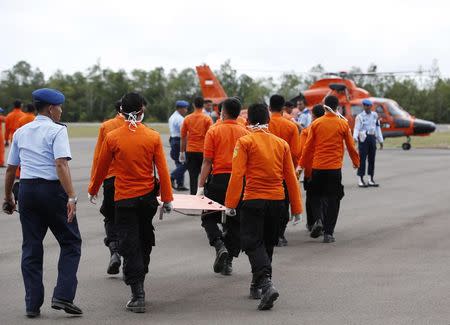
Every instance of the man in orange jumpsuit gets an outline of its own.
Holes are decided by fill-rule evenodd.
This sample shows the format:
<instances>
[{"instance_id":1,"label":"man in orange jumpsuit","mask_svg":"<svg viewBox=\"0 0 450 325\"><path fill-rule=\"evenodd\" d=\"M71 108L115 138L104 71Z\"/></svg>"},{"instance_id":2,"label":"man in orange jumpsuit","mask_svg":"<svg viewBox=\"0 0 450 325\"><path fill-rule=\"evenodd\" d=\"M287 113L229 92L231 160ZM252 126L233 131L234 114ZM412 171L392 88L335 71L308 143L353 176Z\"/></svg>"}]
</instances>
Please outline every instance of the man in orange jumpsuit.
<instances>
[{"instance_id":1,"label":"man in orange jumpsuit","mask_svg":"<svg viewBox=\"0 0 450 325\"><path fill-rule=\"evenodd\" d=\"M339 116L335 113L339 103L337 96L326 96L324 106L327 111L324 116L314 121L311 125L306 143L303 149L300 165L307 170L312 168L312 177L309 192L312 193L312 208L313 216L317 219L311 231L311 237L316 238L320 236L323 230L324 237L323 243L331 243L336 240L333 235L339 212L340 202L344 195L344 188L341 183L342 179L342 167L345 143L354 168L358 168L359 164L359 156L354 146L352 135L347 121Z\"/></svg>"},{"instance_id":2,"label":"man in orange jumpsuit","mask_svg":"<svg viewBox=\"0 0 450 325\"><path fill-rule=\"evenodd\" d=\"M118 274L121 263L120 256L118 250L119 245L118 241L118 237L115 225L114 212L115 214L114 195L115 189L114 185L115 177L115 172L114 163L112 163L108 171L106 178L103 182L103 201L99 211L104 217L104 225L106 236L104 239L104 244L110 249L110 261L107 268L107 274ZM125 119L120 113L121 102L120 100L115 103L115 108L117 112L115 117L102 123L99 129L98 138L94 152L91 171L91 184L92 184L94 172L97 168L100 151L108 133L124 125L125 125Z\"/></svg>"},{"instance_id":3,"label":"man in orange jumpsuit","mask_svg":"<svg viewBox=\"0 0 450 325\"><path fill-rule=\"evenodd\" d=\"M211 117L203 113L204 98L200 97L194 98L194 112L188 115L184 120L181 129L181 148L179 161L186 164L190 180L190 195L196 195L198 184L198 178L200 173L203 160L204 141L206 133L213 123Z\"/></svg>"},{"instance_id":4,"label":"man in orange jumpsuit","mask_svg":"<svg viewBox=\"0 0 450 325\"><path fill-rule=\"evenodd\" d=\"M283 108L285 104L285 101L283 97L279 95L273 95L270 99L270 106L271 116L269 124L269 131L273 134L283 139L289 144L292 160L295 168L297 166L299 158L298 154L299 148L299 133L298 128L295 123L283 117ZM289 196L286 192L284 209L282 215L282 221L280 225L280 238L277 246L286 246L288 242L285 236L285 232L289 219ZM285 189L287 191L286 186Z\"/></svg>"},{"instance_id":5,"label":"man in orange jumpsuit","mask_svg":"<svg viewBox=\"0 0 450 325\"><path fill-rule=\"evenodd\" d=\"M307 219L306 227L310 232L316 220L313 218L312 207L311 208L312 195L314 194L309 191L312 173L312 170L308 168L304 173L303 186L306 194L305 203L305 207ZM303 156L302 155L303 149L307 139L309 133L310 125L302 130L300 137L300 144L299 157ZM311 112L313 121L318 118L324 116L325 112L323 105L319 104L314 106Z\"/></svg>"},{"instance_id":6,"label":"man in orange jumpsuit","mask_svg":"<svg viewBox=\"0 0 450 325\"><path fill-rule=\"evenodd\" d=\"M18 120L18 128L22 127L24 125L33 121L36 117L35 113L36 111L36 109L34 105L30 103L31 104L27 104L26 109L26 111L22 117Z\"/></svg>"},{"instance_id":7,"label":"man in orange jumpsuit","mask_svg":"<svg viewBox=\"0 0 450 325\"><path fill-rule=\"evenodd\" d=\"M121 99L121 112L126 120L125 125L107 133L100 151L96 167L93 173L91 185L88 190L91 202L97 194L102 183L109 173L111 162L114 166L115 172L115 191L114 195L115 207L115 220L119 243L119 253L124 257L123 270L123 276L125 283L131 287L132 295L126 306L127 310L140 313L145 312L145 299L144 282L148 269L152 248L155 244L154 228L152 224L152 220L158 208L158 203L157 199L159 186L154 171L155 165L160 179L161 198L165 212L171 212L173 199L171 182L160 134L141 123L144 116L145 100L139 93L128 93Z\"/></svg>"},{"instance_id":8,"label":"man in orange jumpsuit","mask_svg":"<svg viewBox=\"0 0 450 325\"><path fill-rule=\"evenodd\" d=\"M3 131L3 125L5 122L6 117L2 114L4 113L4 109L0 107L0 168L2 168L6 167L5 164L4 158L5 152L5 141Z\"/></svg>"},{"instance_id":9,"label":"man in orange jumpsuit","mask_svg":"<svg viewBox=\"0 0 450 325\"><path fill-rule=\"evenodd\" d=\"M18 120L26 114L22 111L22 103L20 100L16 100L13 104L13 110L9 113L7 115L5 121L5 145L7 146L9 145L9 141L11 141L14 133L18 128Z\"/></svg>"},{"instance_id":10,"label":"man in orange jumpsuit","mask_svg":"<svg viewBox=\"0 0 450 325\"><path fill-rule=\"evenodd\" d=\"M232 216L236 215L236 209L241 200L243 181L245 176L245 186L242 204L239 209L241 226L241 246L249 258L253 276L250 288L250 298L256 299L261 298L258 310L264 310L271 309L279 294L272 283L272 258L274 247L277 243L279 234L281 218L280 214L285 204L285 193L283 185L284 180L288 189L292 212L296 216L302 212L301 195L289 146L284 140L268 132L269 112L264 104L252 104L248 110L249 127L253 132L238 139L234 151L232 165L232 173L226 195L225 205L227 215Z\"/></svg>"},{"instance_id":11,"label":"man in orange jumpsuit","mask_svg":"<svg viewBox=\"0 0 450 325\"><path fill-rule=\"evenodd\" d=\"M203 195L221 204L224 204L227 188L231 174L233 153L237 139L250 133L246 128L238 124L236 120L240 113L241 109L241 102L235 98L229 98L223 102L223 121L218 125L211 127L206 134L204 148L204 156L197 195ZM216 251L216 257L213 266L214 272L228 275L232 275L232 260L239 255L240 251L239 221L238 216L232 217L228 217L223 225L223 231L219 229L218 224L222 224L222 212L202 214L202 226L205 230L211 246L215 247Z\"/></svg>"}]
</instances>

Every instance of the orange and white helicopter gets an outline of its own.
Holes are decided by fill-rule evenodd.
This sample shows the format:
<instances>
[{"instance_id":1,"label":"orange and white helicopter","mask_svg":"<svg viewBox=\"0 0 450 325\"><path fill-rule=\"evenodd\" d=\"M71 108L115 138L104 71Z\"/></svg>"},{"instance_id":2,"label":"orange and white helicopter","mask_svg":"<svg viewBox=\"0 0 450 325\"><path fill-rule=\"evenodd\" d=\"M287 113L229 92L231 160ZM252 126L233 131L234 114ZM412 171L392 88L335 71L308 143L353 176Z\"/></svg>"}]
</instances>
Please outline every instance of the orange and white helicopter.
<instances>
[{"instance_id":1,"label":"orange and white helicopter","mask_svg":"<svg viewBox=\"0 0 450 325\"><path fill-rule=\"evenodd\" d=\"M362 103L363 99L370 99L373 103L372 109L377 112L381 122L382 133L385 138L392 137L406 137L407 141L401 145L404 150L409 150L411 147L411 136L426 136L435 131L436 125L430 121L419 119L411 115L395 101L387 98L371 97L369 92L361 88L357 87L354 81L347 78L346 73L340 73L339 76L332 76L318 80L300 95L291 99L294 104L300 99L305 98L308 108L311 109L314 105L322 103L325 97L329 95L335 95L339 98L340 106L339 111L348 121L352 129L354 126L356 115L363 111L363 107ZM228 97L212 70L206 65L196 67L203 96L208 99L212 100L214 104L218 104ZM297 109L293 114L299 114Z\"/></svg>"}]
</instances>

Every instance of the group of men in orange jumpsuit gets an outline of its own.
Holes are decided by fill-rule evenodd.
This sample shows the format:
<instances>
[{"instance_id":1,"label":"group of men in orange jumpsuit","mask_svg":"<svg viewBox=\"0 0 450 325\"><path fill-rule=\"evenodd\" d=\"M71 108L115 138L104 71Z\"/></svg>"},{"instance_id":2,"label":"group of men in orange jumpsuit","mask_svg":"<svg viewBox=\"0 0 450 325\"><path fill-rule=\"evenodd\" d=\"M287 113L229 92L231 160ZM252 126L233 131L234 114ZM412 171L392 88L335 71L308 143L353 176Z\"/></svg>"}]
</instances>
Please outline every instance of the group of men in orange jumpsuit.
<instances>
[{"instance_id":1,"label":"group of men in orange jumpsuit","mask_svg":"<svg viewBox=\"0 0 450 325\"><path fill-rule=\"evenodd\" d=\"M222 104L221 116L216 125L203 109L203 97L194 100L194 112L185 118L181 127L181 144L180 161L188 165L191 194L206 196L226 206L225 219L218 213L203 212L201 220L210 244L216 249L213 272L232 275L232 259L238 256L241 250L248 256L252 273L249 298L260 300L258 310L271 309L280 294L272 283L272 259L275 246L287 244L284 233L291 214L294 219L299 219L303 210L298 178L298 171L304 169L307 194L308 225L314 238L323 234L325 243L334 242L333 235L343 191L341 172L345 141L355 168L359 165L359 157L354 148L349 126L336 112L338 102L335 96L325 98L324 104L313 108L314 122L300 133L297 125L283 114L284 98L278 94L270 97L270 106L258 103L249 106L246 125L238 122L242 104L237 97L228 98ZM88 192L91 202L95 202L96 196L102 183L104 188L104 200L101 210L105 216L106 242L111 251L111 259L107 272L113 274L118 273L122 255L124 279L133 292L126 308L134 312L145 312L144 279L148 269L152 247L155 242L152 221L157 205L156 196L161 195L164 211L171 212L172 186L159 134L141 123L147 104L141 95L129 92L118 104L118 116L102 124L95 152ZM155 176L158 169L159 181Z\"/></svg>"}]
</instances>

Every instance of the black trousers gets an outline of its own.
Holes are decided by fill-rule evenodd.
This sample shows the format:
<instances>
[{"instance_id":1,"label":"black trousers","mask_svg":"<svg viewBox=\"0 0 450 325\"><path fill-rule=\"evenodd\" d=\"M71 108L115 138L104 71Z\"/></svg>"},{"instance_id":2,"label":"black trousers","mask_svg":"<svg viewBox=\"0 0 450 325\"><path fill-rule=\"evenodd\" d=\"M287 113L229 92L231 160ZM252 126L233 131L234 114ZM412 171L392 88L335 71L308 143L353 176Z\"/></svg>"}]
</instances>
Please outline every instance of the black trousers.
<instances>
[{"instance_id":1,"label":"black trousers","mask_svg":"<svg viewBox=\"0 0 450 325\"><path fill-rule=\"evenodd\" d=\"M104 217L104 225L106 237L104 238L104 242L107 247L109 247L111 242L118 243L118 239L116 227L115 222L115 206L114 199L115 187L114 185L115 177L107 178L103 183L103 200L102 204L100 208L100 212ZM117 245L111 245L115 247Z\"/></svg>"},{"instance_id":2,"label":"black trousers","mask_svg":"<svg viewBox=\"0 0 450 325\"><path fill-rule=\"evenodd\" d=\"M49 181L38 179L23 179L20 183L19 197L20 207L20 218L23 236L21 268L26 292L25 299L27 311L37 311L42 305L44 300L43 271L43 257L44 251L42 242L49 228L60 245L60 254L58 264L58 276L52 297L72 302L75 296L77 285L77 272L80 259L82 242L76 218L70 223L67 222L67 196L59 181Z\"/></svg>"},{"instance_id":3,"label":"black trousers","mask_svg":"<svg viewBox=\"0 0 450 325\"><path fill-rule=\"evenodd\" d=\"M289 222L290 217L289 206L290 206L289 195L286 183L283 180L284 194L285 192L284 206L283 210L281 212L280 232L280 237L284 237L287 226Z\"/></svg>"},{"instance_id":4,"label":"black trousers","mask_svg":"<svg viewBox=\"0 0 450 325\"><path fill-rule=\"evenodd\" d=\"M189 175L190 181L190 193L191 195L195 195L197 191L198 185L198 178L201 171L201 168L203 160L203 153L201 152L186 152L186 164Z\"/></svg>"},{"instance_id":5,"label":"black trousers","mask_svg":"<svg viewBox=\"0 0 450 325\"><path fill-rule=\"evenodd\" d=\"M333 235L339 212L340 202L344 195L344 188L341 182L342 180L342 176L341 169L331 170L321 170L313 169L310 192L313 194L311 203L314 222L319 218L322 220L325 234Z\"/></svg>"},{"instance_id":6,"label":"black trousers","mask_svg":"<svg viewBox=\"0 0 450 325\"><path fill-rule=\"evenodd\" d=\"M251 267L252 273L258 277L266 276L271 278L272 272L272 259L274 247L278 241L281 218L280 213L285 208L284 200L258 200L244 200L240 208L241 236L241 245L242 249L248 256Z\"/></svg>"},{"instance_id":7,"label":"black trousers","mask_svg":"<svg viewBox=\"0 0 450 325\"><path fill-rule=\"evenodd\" d=\"M170 156L174 162L176 167L171 173L171 179L177 180L176 181L177 185L180 186L184 186L184 175L186 171L186 164L180 162L179 160L180 148L181 146L180 141L181 143L180 137L171 137L170 136L169 141L171 148L170 152Z\"/></svg>"},{"instance_id":8,"label":"black trousers","mask_svg":"<svg viewBox=\"0 0 450 325\"><path fill-rule=\"evenodd\" d=\"M306 194L305 205L306 214L307 218L307 223L308 227L312 227L314 224L316 220L313 215L312 206L312 198L313 194L310 190L311 179L305 177L303 182L303 186Z\"/></svg>"},{"instance_id":9,"label":"black trousers","mask_svg":"<svg viewBox=\"0 0 450 325\"><path fill-rule=\"evenodd\" d=\"M115 215L116 226L119 242L119 253L124 257L123 270L124 282L129 285L144 281L148 270L152 248L155 244L154 228L152 224L152 220L157 210L158 204L156 197L152 192L143 196L130 199L115 201L116 217Z\"/></svg>"},{"instance_id":10,"label":"black trousers","mask_svg":"<svg viewBox=\"0 0 450 325\"><path fill-rule=\"evenodd\" d=\"M366 172L366 159L368 162L367 175L374 176L375 163L376 149L377 151L376 144L376 137L373 135L367 135L367 136L364 142L359 142L358 147L360 158L360 166L357 173L358 176L364 176Z\"/></svg>"},{"instance_id":11,"label":"black trousers","mask_svg":"<svg viewBox=\"0 0 450 325\"><path fill-rule=\"evenodd\" d=\"M224 225L222 222L222 212L213 212L215 213L203 214L201 218L202 222L202 227L204 228L211 246L214 246L215 241L219 238L223 240L228 251L232 256L237 257L240 252L240 227L239 214L233 217L227 216ZM211 175L205 187L205 196L218 203L224 204L227 189L231 174L218 174L214 175ZM221 223L223 231L218 227Z\"/></svg>"}]
</instances>

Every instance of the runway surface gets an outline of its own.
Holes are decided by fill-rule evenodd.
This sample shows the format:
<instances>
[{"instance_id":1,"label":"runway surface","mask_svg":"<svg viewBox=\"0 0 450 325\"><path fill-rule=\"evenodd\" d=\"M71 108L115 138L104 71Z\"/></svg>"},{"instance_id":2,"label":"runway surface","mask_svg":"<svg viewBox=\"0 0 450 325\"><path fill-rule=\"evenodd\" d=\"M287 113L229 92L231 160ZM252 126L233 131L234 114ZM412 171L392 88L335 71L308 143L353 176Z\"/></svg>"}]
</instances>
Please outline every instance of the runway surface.
<instances>
[{"instance_id":1,"label":"runway surface","mask_svg":"<svg viewBox=\"0 0 450 325\"><path fill-rule=\"evenodd\" d=\"M248 289L251 276L247 257L243 254L234 262L234 274L230 277L214 274L212 270L214 250L209 246L198 217L174 213L165 216L164 221L155 220L157 244L151 256L150 273L146 280L147 314L135 314L125 311L124 306L129 297L129 290L121 280L121 276L107 276L106 271L109 254L103 243L104 231L98 203L95 207L88 202L86 193L94 144L95 139L75 139L71 141L73 159L70 165L75 186L79 195L78 220L83 240L82 257L78 274L79 285L75 302L84 310L84 317L74 318L50 308L51 297L56 278L59 247L50 231L46 236L44 275L46 293L41 319L29 320L24 317L24 291L20 268L21 230L18 215L9 216L0 212L0 324L240 324L450 324L450 151L423 149L378 151L376 171L380 188L357 188L355 173L346 157L343 180L346 192L336 230L336 244L324 244L308 236L304 225L288 226L287 235L289 246L275 249L273 281L280 292L280 297L272 311L262 312L256 310L257 302L247 299ZM0 172L1 194L4 186L4 168ZM163 141L168 145L167 136Z\"/></svg>"}]
</instances>

